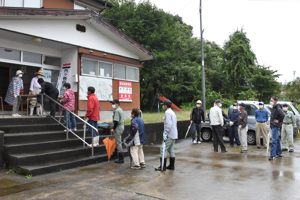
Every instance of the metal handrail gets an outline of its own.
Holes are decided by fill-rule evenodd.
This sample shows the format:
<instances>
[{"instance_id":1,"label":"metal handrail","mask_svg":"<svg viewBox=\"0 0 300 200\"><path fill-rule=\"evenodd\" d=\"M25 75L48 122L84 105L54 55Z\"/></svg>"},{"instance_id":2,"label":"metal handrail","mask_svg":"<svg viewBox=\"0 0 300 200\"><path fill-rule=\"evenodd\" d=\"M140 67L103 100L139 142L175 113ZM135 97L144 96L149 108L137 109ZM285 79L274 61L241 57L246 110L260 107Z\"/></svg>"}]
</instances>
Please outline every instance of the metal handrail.
<instances>
[{"instance_id":1,"label":"metal handrail","mask_svg":"<svg viewBox=\"0 0 300 200\"><path fill-rule=\"evenodd\" d=\"M56 117L50 116L53 119L62 126L66 129L66 139L68 139L68 133L71 132L72 134L83 142L83 146L88 145L86 146L91 147L92 155L93 156L94 156L93 139L91 143L92 144L90 144L85 141L86 135L86 126L90 127L91 128L97 132L98 132L98 129L94 127L85 120L84 120L73 112L66 108L64 106L54 99L46 94L41 94L42 98L41 99L42 107L44 107L44 100L43 96L45 96L50 100L60 107L62 110L66 110L67 111L71 114L73 115L82 122L84 123L84 132L83 139L75 133L70 129L68 127L68 120L66 120L67 125L64 124L55 118ZM111 135L99 135L99 137L111 137ZM61 118L61 115L60 116Z\"/></svg>"}]
</instances>

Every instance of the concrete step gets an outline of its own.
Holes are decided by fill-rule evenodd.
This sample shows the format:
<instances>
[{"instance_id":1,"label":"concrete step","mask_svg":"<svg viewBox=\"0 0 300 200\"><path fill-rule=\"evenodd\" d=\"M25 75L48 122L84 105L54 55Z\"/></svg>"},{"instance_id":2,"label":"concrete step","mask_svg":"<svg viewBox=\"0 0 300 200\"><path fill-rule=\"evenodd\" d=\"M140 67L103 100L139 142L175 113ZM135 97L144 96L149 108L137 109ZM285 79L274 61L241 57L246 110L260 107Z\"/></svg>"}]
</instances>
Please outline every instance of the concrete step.
<instances>
[{"instance_id":1,"label":"concrete step","mask_svg":"<svg viewBox=\"0 0 300 200\"><path fill-rule=\"evenodd\" d=\"M66 139L60 140L49 141L39 142L28 143L14 144L9 144L4 146L6 155L7 154L22 153L22 152L26 153L35 152L41 150L41 149L47 151L58 149L66 147L74 148L83 146L83 142L80 140L76 138L71 138L73 139L64 140ZM89 138L86 138L86 142L90 144L91 142L91 137L87 137Z\"/></svg>"},{"instance_id":2,"label":"concrete step","mask_svg":"<svg viewBox=\"0 0 300 200\"><path fill-rule=\"evenodd\" d=\"M24 143L41 142L50 141L61 140L66 139L66 132L65 132L61 130L57 130L59 131L43 131L37 132L17 133L9 133L4 135L4 140L6 145L13 144L20 144ZM79 130L75 132L78 136L83 137L83 130ZM69 132L68 136L70 137L68 138L75 138L75 136L71 133ZM86 132L86 136L90 136L90 134Z\"/></svg>"},{"instance_id":3,"label":"concrete step","mask_svg":"<svg viewBox=\"0 0 300 200\"><path fill-rule=\"evenodd\" d=\"M16 168L16 166L25 165L40 165L47 162L54 162L67 159L75 159L79 156L87 157L91 155L91 148L87 147L80 147L74 148L66 147L59 149L51 150L45 151L47 150L40 150L36 152L27 153L9 154L8 159L10 164L9 167L12 168ZM104 145L100 145L99 147L95 147L94 149L95 155L105 154L105 149Z\"/></svg>"},{"instance_id":4,"label":"concrete step","mask_svg":"<svg viewBox=\"0 0 300 200\"><path fill-rule=\"evenodd\" d=\"M30 175L34 176L43 174L48 173L57 172L63 170L70 169L82 166L84 166L101 162L107 161L107 156L103 154L104 155L96 155L93 157L89 156L85 156L83 157L79 156L75 159L66 159L58 161L53 162L46 162L42 164L38 165L21 165L16 168L16 172L20 174L26 175ZM114 156L110 159L115 159L115 154Z\"/></svg>"}]
</instances>

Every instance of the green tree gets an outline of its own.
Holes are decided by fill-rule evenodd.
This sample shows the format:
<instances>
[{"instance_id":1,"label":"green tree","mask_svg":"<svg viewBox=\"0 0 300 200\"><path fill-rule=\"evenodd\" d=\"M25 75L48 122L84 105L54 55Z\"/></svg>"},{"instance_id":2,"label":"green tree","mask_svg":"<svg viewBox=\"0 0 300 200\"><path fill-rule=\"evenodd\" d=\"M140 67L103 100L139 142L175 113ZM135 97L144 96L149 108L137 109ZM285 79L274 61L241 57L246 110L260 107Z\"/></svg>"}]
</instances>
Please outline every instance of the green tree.
<instances>
[{"instance_id":1,"label":"green tree","mask_svg":"<svg viewBox=\"0 0 300 200\"><path fill-rule=\"evenodd\" d=\"M299 104L300 102L300 89L299 91L300 85L300 79L299 77L293 81L289 82L284 86L283 87L283 96L288 100L295 102Z\"/></svg>"}]
</instances>

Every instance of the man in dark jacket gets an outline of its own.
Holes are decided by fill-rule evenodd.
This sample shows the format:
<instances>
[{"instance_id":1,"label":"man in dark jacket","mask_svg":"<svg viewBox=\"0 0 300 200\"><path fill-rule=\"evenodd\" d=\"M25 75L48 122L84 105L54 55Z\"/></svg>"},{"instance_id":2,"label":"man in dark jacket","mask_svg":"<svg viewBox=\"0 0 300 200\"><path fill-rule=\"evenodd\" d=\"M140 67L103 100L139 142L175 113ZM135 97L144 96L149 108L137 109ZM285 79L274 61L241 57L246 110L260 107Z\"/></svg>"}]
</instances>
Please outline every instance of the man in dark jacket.
<instances>
[{"instance_id":1,"label":"man in dark jacket","mask_svg":"<svg viewBox=\"0 0 300 200\"><path fill-rule=\"evenodd\" d=\"M190 115L191 125L192 132L194 132L193 142L194 144L198 143L199 144L201 143L200 139L201 129L201 123L202 121L205 122L205 117L204 112L201 106L202 106L202 104L201 100L197 100L196 105L195 109L194 107Z\"/></svg>"},{"instance_id":2,"label":"man in dark jacket","mask_svg":"<svg viewBox=\"0 0 300 200\"><path fill-rule=\"evenodd\" d=\"M39 78L38 81L41 87L41 91L42 95L44 93L52 98L52 99L57 100L58 96L59 93L57 88L52 84L43 80L43 78ZM50 111L50 115L54 117L55 117L56 105L51 99L49 102Z\"/></svg>"},{"instance_id":3,"label":"man in dark jacket","mask_svg":"<svg viewBox=\"0 0 300 200\"><path fill-rule=\"evenodd\" d=\"M247 125L248 119L248 115L246 111L245 112L246 105L243 103L239 105L240 109L240 112L238 122L238 130L239 136L241 143L241 153L247 153L247 140L248 124Z\"/></svg>"},{"instance_id":4,"label":"man in dark jacket","mask_svg":"<svg viewBox=\"0 0 300 200\"><path fill-rule=\"evenodd\" d=\"M232 147L234 146L234 142L239 146L241 145L238 133L238 125L239 115L240 113L238 109L237 103L234 103L232 109L232 111L228 113L229 115L230 125L231 125L229 129L230 142L230 146Z\"/></svg>"},{"instance_id":5,"label":"man in dark jacket","mask_svg":"<svg viewBox=\"0 0 300 200\"><path fill-rule=\"evenodd\" d=\"M271 151L270 155L269 160L274 160L275 157L282 157L282 153L280 141L279 136L282 123L285 115L280 104L278 104L278 98L276 97L272 97L270 103L271 107L272 105L271 114L270 125L272 133L272 140Z\"/></svg>"}]
</instances>

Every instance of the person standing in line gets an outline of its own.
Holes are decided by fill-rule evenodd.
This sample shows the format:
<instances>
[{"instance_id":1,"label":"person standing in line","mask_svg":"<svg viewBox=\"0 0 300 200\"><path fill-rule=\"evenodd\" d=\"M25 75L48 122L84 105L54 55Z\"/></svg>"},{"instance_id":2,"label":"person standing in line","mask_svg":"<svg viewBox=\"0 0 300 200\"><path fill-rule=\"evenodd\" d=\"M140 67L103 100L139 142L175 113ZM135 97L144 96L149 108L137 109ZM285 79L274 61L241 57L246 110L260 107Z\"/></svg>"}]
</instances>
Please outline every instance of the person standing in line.
<instances>
[{"instance_id":1,"label":"person standing in line","mask_svg":"<svg viewBox=\"0 0 300 200\"><path fill-rule=\"evenodd\" d=\"M64 110L64 118L68 129L72 129L73 131L77 131L76 126L76 120L74 115L69 112L69 111L74 112L75 110L75 96L73 91L72 91L70 83L65 83L63 86L64 92L63 97L60 101L63 105L65 109L69 109L68 110Z\"/></svg>"},{"instance_id":2,"label":"person standing in line","mask_svg":"<svg viewBox=\"0 0 300 200\"><path fill-rule=\"evenodd\" d=\"M240 112L239 112L237 103L234 103L232 107L232 111L228 113L229 115L230 124L231 126L229 127L230 139L230 146L233 147L235 142L237 146L239 146L241 145L238 132L238 121Z\"/></svg>"},{"instance_id":3,"label":"person standing in line","mask_svg":"<svg viewBox=\"0 0 300 200\"><path fill-rule=\"evenodd\" d=\"M239 137L241 141L241 153L247 153L247 137L248 127L247 123L248 119L248 115L246 111L245 112L246 105L242 103L238 106L240 107L240 111L238 123L239 127L238 128Z\"/></svg>"},{"instance_id":4,"label":"person standing in line","mask_svg":"<svg viewBox=\"0 0 300 200\"><path fill-rule=\"evenodd\" d=\"M278 98L276 97L272 97L270 101L270 106L272 107L271 111L270 128L271 126L272 136L272 142L270 155L269 160L271 161L275 159L275 158L282 157L282 154L280 140L279 135L283 120L285 116L285 115L280 104L278 104Z\"/></svg>"},{"instance_id":5,"label":"person standing in line","mask_svg":"<svg viewBox=\"0 0 300 200\"><path fill-rule=\"evenodd\" d=\"M214 106L211 108L209 113L210 125L212 126L213 140L213 144L214 152L218 152L218 147L220 144L221 152L223 152L224 153L228 151L226 150L223 139L224 133L224 127L223 129L224 124L224 120L222 110L221 108L222 106L221 100L215 100L214 102Z\"/></svg>"},{"instance_id":6,"label":"person standing in line","mask_svg":"<svg viewBox=\"0 0 300 200\"><path fill-rule=\"evenodd\" d=\"M52 98L52 99L56 101L58 98L58 94L59 94L58 90L53 84L49 82L46 82L42 79L44 78L40 78L39 77L38 82L41 86L41 94L45 93L47 95ZM51 116L55 117L56 107L56 103L51 100L49 100L50 114Z\"/></svg>"},{"instance_id":7,"label":"person standing in line","mask_svg":"<svg viewBox=\"0 0 300 200\"><path fill-rule=\"evenodd\" d=\"M294 114L290 111L287 109L289 108L288 104L284 104L283 103L282 108L285 114L283 121L281 133L282 149L282 151L285 151L294 152L294 148L293 133L294 127L298 127L296 125L296 120Z\"/></svg>"},{"instance_id":8,"label":"person standing in line","mask_svg":"<svg viewBox=\"0 0 300 200\"><path fill-rule=\"evenodd\" d=\"M194 107L190 115L191 125L192 132L194 132L193 143L196 144L198 143L199 145L201 142L200 138L201 130L201 123L202 121L205 122L205 116L204 112L202 108L202 104L201 100L197 100L196 105L195 109Z\"/></svg>"},{"instance_id":9,"label":"person standing in line","mask_svg":"<svg viewBox=\"0 0 300 200\"><path fill-rule=\"evenodd\" d=\"M41 87L39 83L38 84L38 79L43 77L44 75L43 70L42 68L38 68L36 72L35 71L35 76L32 78L30 86L29 93L31 95L33 95L34 96L30 98L30 116L32 116L34 112L34 108L36 108L36 114L38 115L42 115L41 97L36 95L39 95L41 91Z\"/></svg>"},{"instance_id":10,"label":"person standing in line","mask_svg":"<svg viewBox=\"0 0 300 200\"><path fill-rule=\"evenodd\" d=\"M24 73L20 70L17 70L16 72L16 76L13 77L9 85L7 93L4 101L13 106L12 115L14 117L21 117L20 113L19 115L18 112L20 107L21 101L21 96L19 96L23 93L24 87L22 78L23 74Z\"/></svg>"},{"instance_id":11,"label":"person standing in line","mask_svg":"<svg viewBox=\"0 0 300 200\"><path fill-rule=\"evenodd\" d=\"M263 145L265 149L267 146L268 128L268 127L267 123L269 119L269 115L267 110L264 108L264 104L263 102L259 102L259 110L258 108L255 112L256 126L256 144L258 149L262 148L261 147L261 137L263 137Z\"/></svg>"},{"instance_id":12,"label":"person standing in line","mask_svg":"<svg viewBox=\"0 0 300 200\"><path fill-rule=\"evenodd\" d=\"M160 151L160 166L156 168L155 167L155 171L165 171L166 169L171 170L175 170L175 152L174 147L175 149L175 142L177 138L178 140L177 120L176 114L174 112L171 107L172 106L172 102L168 100L167 100L163 102L163 110L165 111L164 120L163 141L164 144L165 142L165 150L163 153L163 146L161 146ZM166 164L167 158L167 154L169 154L170 160L169 164L167 167ZM164 158L164 163L162 167L162 162Z\"/></svg>"},{"instance_id":13,"label":"person standing in line","mask_svg":"<svg viewBox=\"0 0 300 200\"><path fill-rule=\"evenodd\" d=\"M98 130L98 122L100 119L100 114L99 112L100 108L99 101L96 95L95 94L95 88L90 86L90 87L87 88L87 100L88 98L87 105L87 111L85 116L85 120L93 127ZM92 145L95 146L99 146L99 133L89 126L88 127L88 131L91 133L92 137Z\"/></svg>"},{"instance_id":14,"label":"person standing in line","mask_svg":"<svg viewBox=\"0 0 300 200\"><path fill-rule=\"evenodd\" d=\"M124 157L122 143L122 135L124 131L124 114L122 109L120 106L120 102L118 99L114 99L111 103L112 103L113 113L113 128L111 131L114 135L115 138L117 142L117 146L118 158L115 162L120 164L124 163Z\"/></svg>"},{"instance_id":15,"label":"person standing in line","mask_svg":"<svg viewBox=\"0 0 300 200\"><path fill-rule=\"evenodd\" d=\"M133 164L131 167L132 169L136 169L145 168L146 164L145 163L143 148L145 141L144 122L139 115L140 114L139 109L132 109L131 116L132 117L130 129L130 134L133 139L133 144L130 148L131 157L132 157Z\"/></svg>"}]
</instances>

